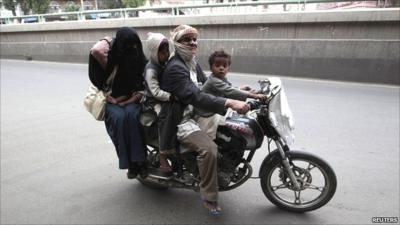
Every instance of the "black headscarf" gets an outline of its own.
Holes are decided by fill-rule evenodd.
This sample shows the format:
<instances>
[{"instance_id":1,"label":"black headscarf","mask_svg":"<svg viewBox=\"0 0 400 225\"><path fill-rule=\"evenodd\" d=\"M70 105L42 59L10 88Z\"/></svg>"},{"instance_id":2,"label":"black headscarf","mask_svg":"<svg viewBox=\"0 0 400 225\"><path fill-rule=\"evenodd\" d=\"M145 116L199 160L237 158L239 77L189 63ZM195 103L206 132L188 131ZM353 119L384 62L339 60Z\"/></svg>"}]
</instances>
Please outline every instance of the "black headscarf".
<instances>
[{"instance_id":1,"label":"black headscarf","mask_svg":"<svg viewBox=\"0 0 400 225\"><path fill-rule=\"evenodd\" d=\"M134 29L126 27L121 27L117 32L112 47L110 51L108 60L107 71L110 72L113 70L114 66L118 66L118 70L113 82L112 91L112 97L118 97L124 95L128 95L135 91L144 90L143 77L142 75L147 61L144 55L141 41L138 35Z\"/></svg>"}]
</instances>

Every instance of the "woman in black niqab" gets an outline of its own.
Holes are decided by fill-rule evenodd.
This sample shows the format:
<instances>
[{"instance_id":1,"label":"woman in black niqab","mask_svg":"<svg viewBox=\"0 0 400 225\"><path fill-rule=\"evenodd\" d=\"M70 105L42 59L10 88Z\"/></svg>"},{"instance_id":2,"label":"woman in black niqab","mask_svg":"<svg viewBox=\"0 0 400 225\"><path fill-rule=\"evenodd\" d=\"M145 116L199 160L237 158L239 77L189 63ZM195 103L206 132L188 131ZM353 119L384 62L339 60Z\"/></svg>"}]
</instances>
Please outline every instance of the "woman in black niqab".
<instances>
[{"instance_id":1,"label":"woman in black niqab","mask_svg":"<svg viewBox=\"0 0 400 225\"><path fill-rule=\"evenodd\" d=\"M140 131L139 117L140 109L140 101L144 87L142 74L147 61L143 53L142 44L137 32L131 28L123 27L118 30L108 57L107 70L109 75L117 66L116 74L111 87L112 92L107 101L105 117L105 123L107 131L115 146L119 160L119 169L128 169L128 178L135 178L137 174L143 177L147 175L145 163L146 153Z\"/></svg>"},{"instance_id":2,"label":"woman in black niqab","mask_svg":"<svg viewBox=\"0 0 400 225\"><path fill-rule=\"evenodd\" d=\"M124 27L118 30L112 47L109 56L107 69L111 72L114 67L118 65L118 70L114 80L113 86L113 90L112 97L119 97L125 95L129 95L131 92L144 90L143 77L143 72L147 61L144 55L141 41L137 33L132 28Z\"/></svg>"}]
</instances>

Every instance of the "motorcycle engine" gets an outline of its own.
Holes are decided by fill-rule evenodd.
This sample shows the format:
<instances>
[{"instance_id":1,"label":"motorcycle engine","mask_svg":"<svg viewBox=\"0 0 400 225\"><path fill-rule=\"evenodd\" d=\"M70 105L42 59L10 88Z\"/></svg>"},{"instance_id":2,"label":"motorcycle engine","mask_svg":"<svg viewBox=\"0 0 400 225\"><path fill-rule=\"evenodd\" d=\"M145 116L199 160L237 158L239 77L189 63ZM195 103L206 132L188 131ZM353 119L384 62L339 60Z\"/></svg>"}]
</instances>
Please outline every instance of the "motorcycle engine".
<instances>
[{"instance_id":1,"label":"motorcycle engine","mask_svg":"<svg viewBox=\"0 0 400 225\"><path fill-rule=\"evenodd\" d=\"M229 186L233 180L232 180L235 175L235 172L236 168L240 163L242 159L243 153L244 152L236 151L231 151L227 150L225 151L220 151L220 154L218 158L218 183L220 188L225 188Z\"/></svg>"},{"instance_id":2,"label":"motorcycle engine","mask_svg":"<svg viewBox=\"0 0 400 225\"><path fill-rule=\"evenodd\" d=\"M228 187L231 181L231 179L232 173L228 173L221 171L222 172L218 172L218 185L221 187Z\"/></svg>"}]
</instances>

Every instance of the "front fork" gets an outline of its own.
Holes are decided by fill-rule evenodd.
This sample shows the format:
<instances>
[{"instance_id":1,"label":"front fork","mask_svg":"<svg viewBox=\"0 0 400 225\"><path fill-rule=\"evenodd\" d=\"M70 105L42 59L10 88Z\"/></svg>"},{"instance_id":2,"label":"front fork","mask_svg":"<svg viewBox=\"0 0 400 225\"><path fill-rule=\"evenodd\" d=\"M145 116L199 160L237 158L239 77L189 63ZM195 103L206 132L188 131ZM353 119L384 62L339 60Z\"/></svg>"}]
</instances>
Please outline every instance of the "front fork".
<instances>
[{"instance_id":1,"label":"front fork","mask_svg":"<svg viewBox=\"0 0 400 225\"><path fill-rule=\"evenodd\" d=\"M283 144L281 140L275 140L275 143L277 147L282 159L282 163L284 167L284 168L288 174L291 181L293 185L296 190L300 190L300 186L293 171L290 166L289 160L285 153L285 151L283 147Z\"/></svg>"}]
</instances>

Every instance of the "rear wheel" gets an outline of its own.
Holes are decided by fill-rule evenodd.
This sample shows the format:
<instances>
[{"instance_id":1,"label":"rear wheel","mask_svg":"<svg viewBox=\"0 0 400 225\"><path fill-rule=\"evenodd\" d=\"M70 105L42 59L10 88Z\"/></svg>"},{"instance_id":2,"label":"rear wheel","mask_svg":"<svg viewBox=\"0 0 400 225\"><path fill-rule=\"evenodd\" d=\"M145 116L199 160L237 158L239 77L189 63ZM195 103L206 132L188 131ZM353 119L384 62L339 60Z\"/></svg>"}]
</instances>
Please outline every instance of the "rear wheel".
<instances>
[{"instance_id":1,"label":"rear wheel","mask_svg":"<svg viewBox=\"0 0 400 225\"><path fill-rule=\"evenodd\" d=\"M290 166L295 175L300 186L300 190L295 188L290 179L281 162L281 158L277 157L268 163L263 164L260 173L260 177L262 189L265 195L272 203L285 210L297 212L304 212L314 210L323 206L328 203L335 193L337 184L336 176L332 168L323 160L318 157L308 153L296 151L291 151L287 153L290 160Z\"/></svg>"}]
</instances>

